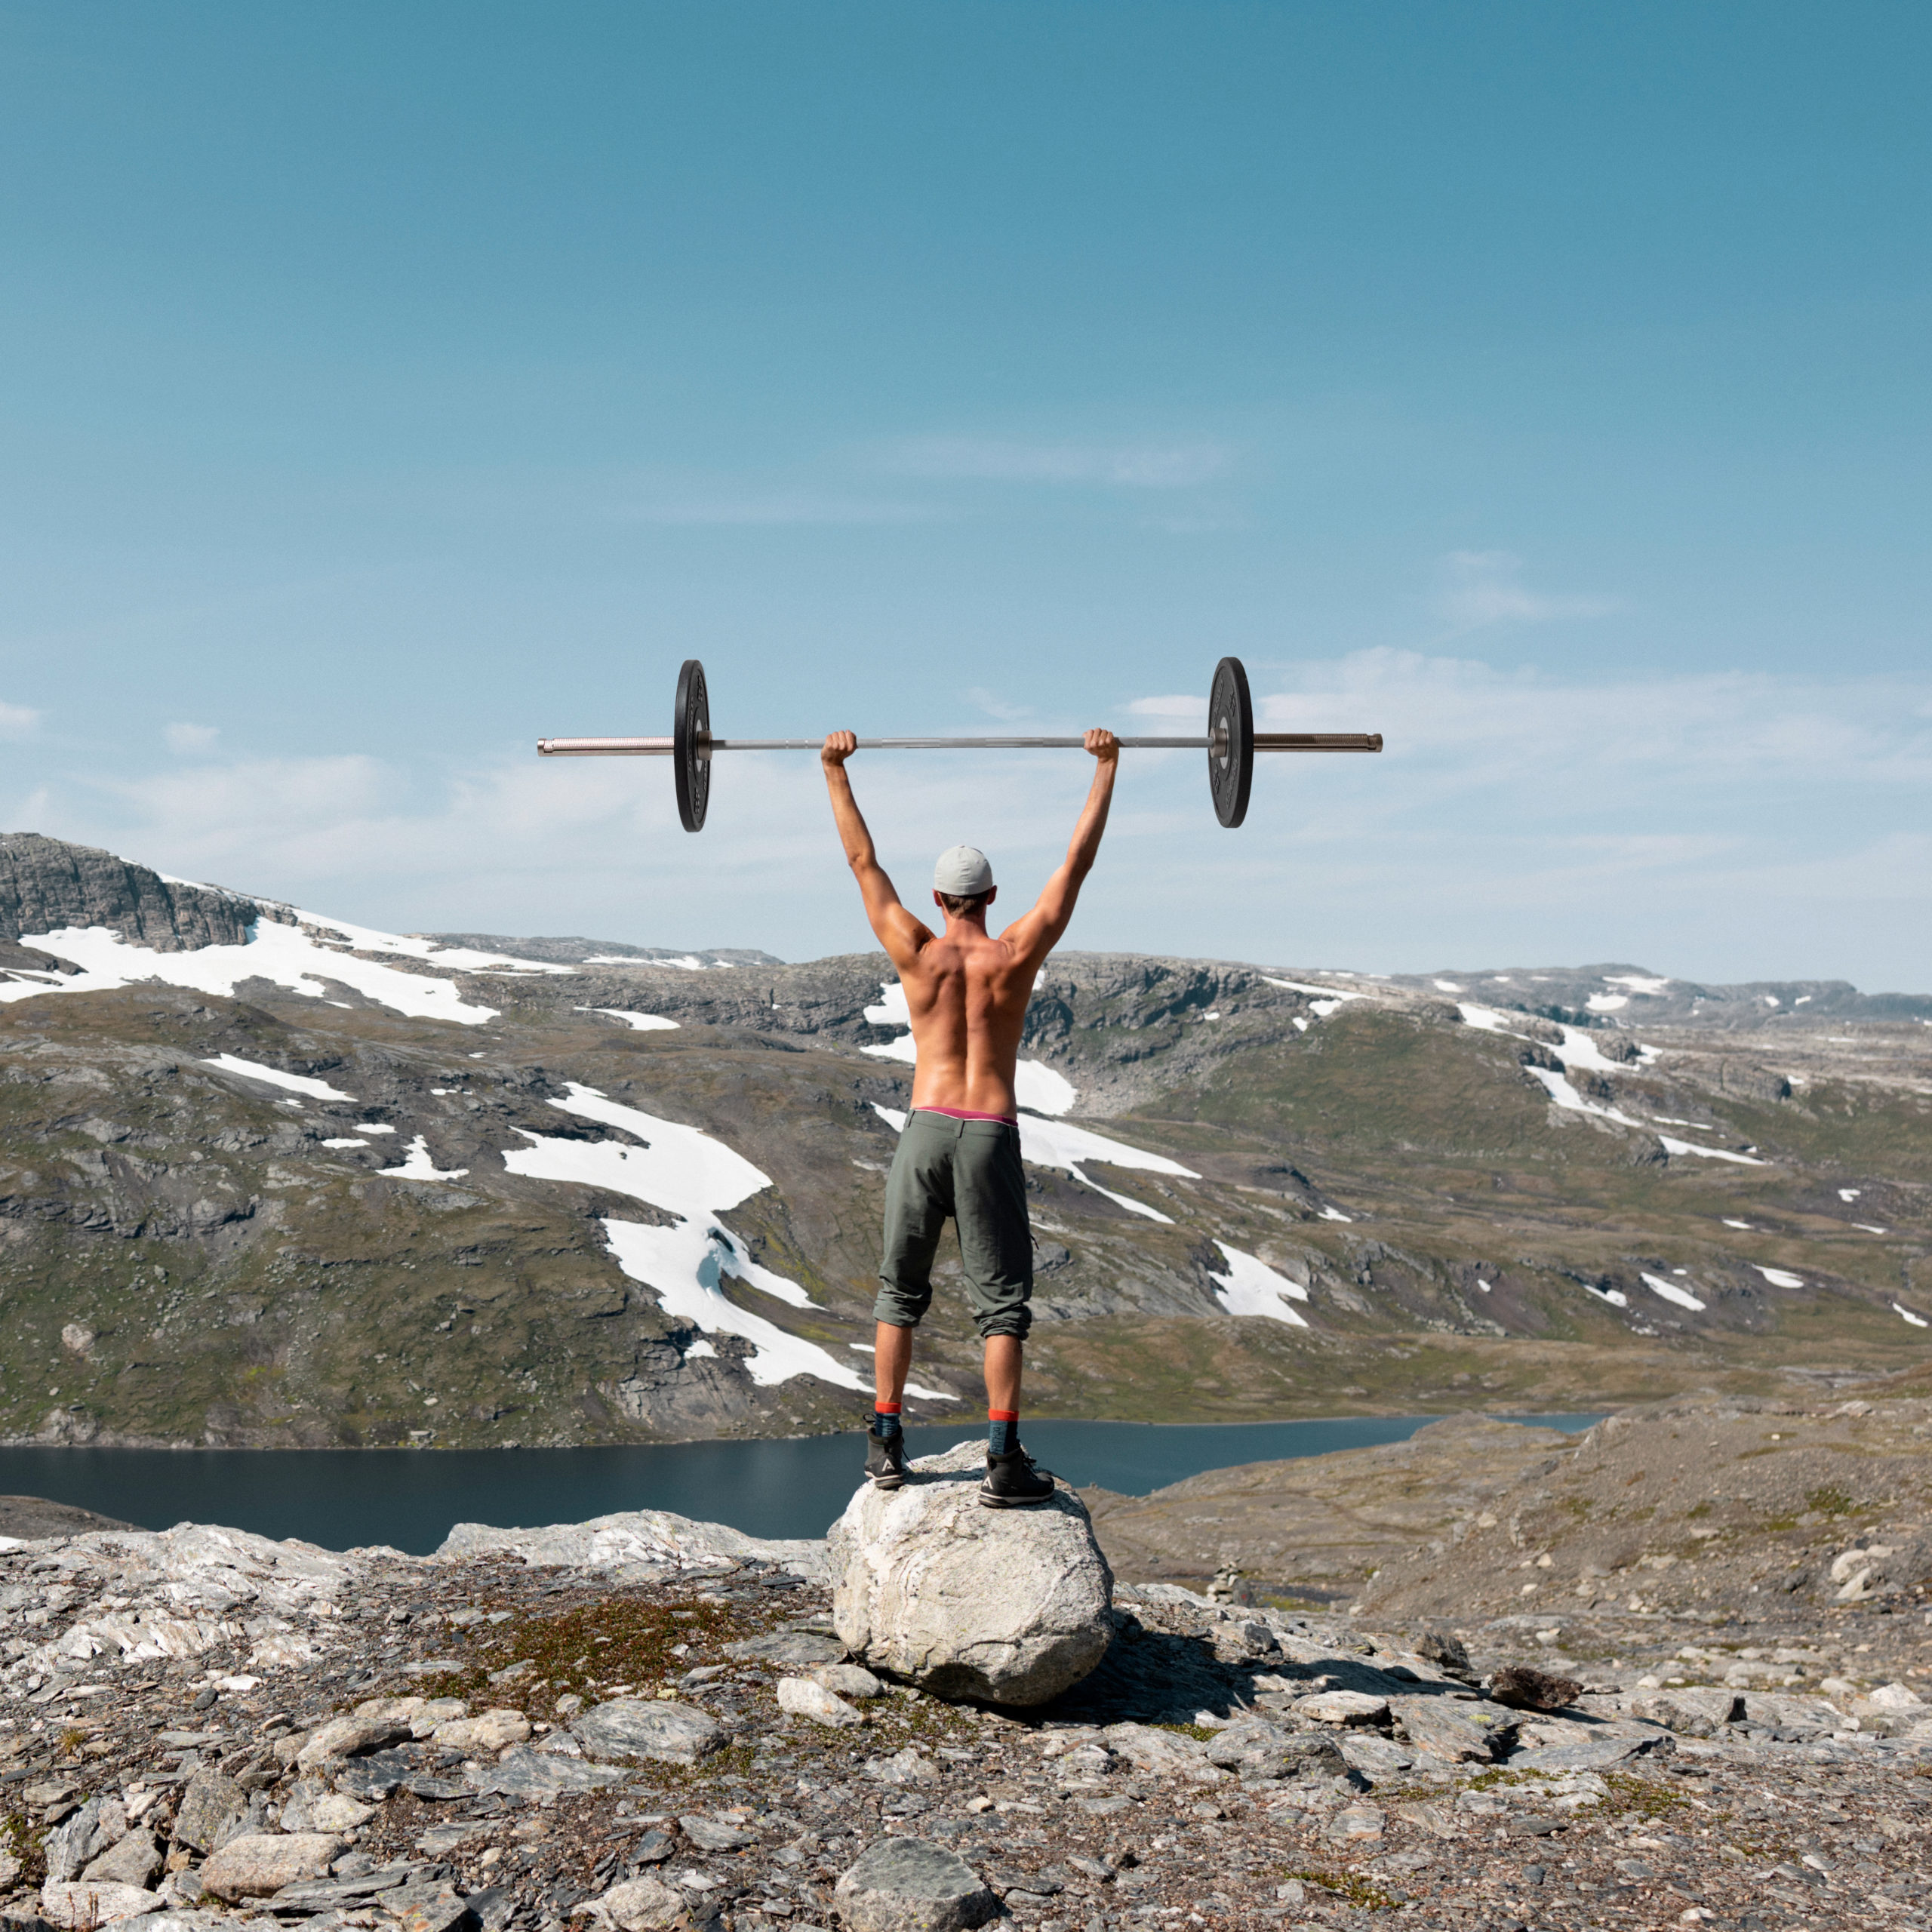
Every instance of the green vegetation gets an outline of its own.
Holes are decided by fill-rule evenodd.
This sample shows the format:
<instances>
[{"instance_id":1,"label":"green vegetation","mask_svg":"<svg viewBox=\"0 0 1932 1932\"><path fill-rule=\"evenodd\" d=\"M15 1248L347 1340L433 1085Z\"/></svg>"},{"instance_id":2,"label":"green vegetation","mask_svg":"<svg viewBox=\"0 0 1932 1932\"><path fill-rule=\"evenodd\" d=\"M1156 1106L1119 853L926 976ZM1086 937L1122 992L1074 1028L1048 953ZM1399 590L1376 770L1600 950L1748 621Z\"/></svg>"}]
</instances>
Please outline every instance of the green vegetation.
<instances>
[{"instance_id":1,"label":"green vegetation","mask_svg":"<svg viewBox=\"0 0 1932 1932\"><path fill-rule=\"evenodd\" d=\"M37 1884L45 1878L45 1830L35 1831L26 1812L16 1810L0 1817L0 1849L18 1860L21 1867L19 1883Z\"/></svg>"},{"instance_id":2,"label":"green vegetation","mask_svg":"<svg viewBox=\"0 0 1932 1932\"><path fill-rule=\"evenodd\" d=\"M1656 1780L1636 1774L1612 1771L1600 1774L1608 1790L1598 1808L1616 1815L1635 1814L1647 1819L1660 1819L1673 1812L1690 1809L1682 1796Z\"/></svg>"},{"instance_id":3,"label":"green vegetation","mask_svg":"<svg viewBox=\"0 0 1932 1932\"><path fill-rule=\"evenodd\" d=\"M1357 1873L1348 1871L1327 1872L1305 1868L1286 1870L1281 1875L1283 1880L1296 1880L1322 1888L1359 1909L1374 1911L1398 1910L1399 1903Z\"/></svg>"},{"instance_id":4,"label":"green vegetation","mask_svg":"<svg viewBox=\"0 0 1932 1932\"><path fill-rule=\"evenodd\" d=\"M629 1684L641 1694L651 1695L667 1675L681 1674L694 1658L672 1657L672 1647L681 1643L710 1653L764 1627L746 1609L694 1598L679 1603L652 1603L620 1595L543 1618L515 1618L499 1626L473 1625L475 1657L466 1668L425 1681L423 1694L481 1701L515 1701L528 1709L540 1697L553 1710L556 1697L570 1693L583 1695L599 1684ZM527 1675L499 1687L489 1683L491 1674L527 1660L534 1667Z\"/></svg>"},{"instance_id":5,"label":"green vegetation","mask_svg":"<svg viewBox=\"0 0 1932 1932\"><path fill-rule=\"evenodd\" d=\"M1834 1486L1824 1486L1807 1491L1805 1499L1807 1506L1813 1511L1830 1518L1841 1517L1855 1513L1858 1506L1844 1490Z\"/></svg>"}]
</instances>

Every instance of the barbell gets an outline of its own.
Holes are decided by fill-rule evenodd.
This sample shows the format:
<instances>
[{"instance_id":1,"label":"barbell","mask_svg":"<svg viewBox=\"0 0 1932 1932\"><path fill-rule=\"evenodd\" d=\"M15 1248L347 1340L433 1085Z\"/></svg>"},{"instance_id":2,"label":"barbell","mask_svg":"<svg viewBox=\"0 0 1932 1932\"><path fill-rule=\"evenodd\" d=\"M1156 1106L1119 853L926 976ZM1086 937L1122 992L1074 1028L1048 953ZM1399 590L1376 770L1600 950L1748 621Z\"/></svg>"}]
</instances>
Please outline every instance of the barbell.
<instances>
[{"instance_id":1,"label":"barbell","mask_svg":"<svg viewBox=\"0 0 1932 1932\"><path fill-rule=\"evenodd\" d=\"M1383 745L1380 734L1258 733L1254 730L1252 702L1244 668L1238 657L1220 660L1210 688L1208 733L1201 736L1134 736L1118 740L1123 749L1207 750L1211 797L1217 819L1223 827L1238 827L1246 814L1257 752L1380 752ZM688 832L702 829L708 808L711 760L720 751L820 750L823 740L723 738L711 734L706 676L700 660L685 660L677 680L672 733L668 737L546 738L537 740L541 756L663 756L672 758L679 818ZM1081 737L943 737L860 739L861 750L896 750L1083 749Z\"/></svg>"}]
</instances>

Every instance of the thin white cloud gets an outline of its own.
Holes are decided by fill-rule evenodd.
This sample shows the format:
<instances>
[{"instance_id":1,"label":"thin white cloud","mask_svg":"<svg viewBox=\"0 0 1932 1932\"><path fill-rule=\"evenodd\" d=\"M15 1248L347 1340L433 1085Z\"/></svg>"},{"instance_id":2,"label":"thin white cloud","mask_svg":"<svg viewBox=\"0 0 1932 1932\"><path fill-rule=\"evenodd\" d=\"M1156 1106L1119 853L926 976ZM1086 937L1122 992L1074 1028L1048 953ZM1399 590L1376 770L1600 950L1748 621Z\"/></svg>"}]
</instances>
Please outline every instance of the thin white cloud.
<instances>
[{"instance_id":1,"label":"thin white cloud","mask_svg":"<svg viewBox=\"0 0 1932 1932\"><path fill-rule=\"evenodd\" d=\"M164 736L170 749L179 755L192 755L212 751L220 737L219 728L185 722L174 722L165 726Z\"/></svg>"},{"instance_id":2,"label":"thin white cloud","mask_svg":"<svg viewBox=\"0 0 1932 1932\"><path fill-rule=\"evenodd\" d=\"M26 738L38 728L43 713L34 708L0 702L0 739L14 740Z\"/></svg>"},{"instance_id":3,"label":"thin white cloud","mask_svg":"<svg viewBox=\"0 0 1932 1932\"><path fill-rule=\"evenodd\" d=\"M984 687L973 687L964 694L967 699L988 715L1001 721L1019 722L1035 716L1035 707L1014 703Z\"/></svg>"},{"instance_id":4,"label":"thin white cloud","mask_svg":"<svg viewBox=\"0 0 1932 1932\"><path fill-rule=\"evenodd\" d=\"M1568 618L1589 618L1607 614L1617 608L1614 600L1592 596L1555 595L1531 590L1521 582L1524 559L1506 551L1456 551L1442 560L1441 584L1435 601L1438 614L1460 631L1472 630L1500 623L1538 623Z\"/></svg>"},{"instance_id":5,"label":"thin white cloud","mask_svg":"<svg viewBox=\"0 0 1932 1932\"><path fill-rule=\"evenodd\" d=\"M1480 660L1381 649L1300 666L1292 676L1256 678L1290 687L1257 697L1257 721L1278 730L1383 731L1389 741L1384 758L1417 762L1478 785L1506 786L1553 772L1575 774L1571 785L1644 783L1684 797L1754 781L1774 794L1818 783L1870 786L1932 783L1932 723L1915 715L1918 688L1901 679L1817 680L1734 672L1549 677L1531 671L1502 671Z\"/></svg>"},{"instance_id":6,"label":"thin white cloud","mask_svg":"<svg viewBox=\"0 0 1932 1932\"><path fill-rule=\"evenodd\" d=\"M619 504L610 513L617 521L678 527L790 527L888 525L938 521L942 513L930 506L802 492L737 495L728 492Z\"/></svg>"},{"instance_id":7,"label":"thin white cloud","mask_svg":"<svg viewBox=\"0 0 1932 1932\"><path fill-rule=\"evenodd\" d=\"M1195 488L1227 472L1231 452L1216 444L1106 445L962 437L910 439L881 451L881 466L894 474L937 480L950 479L1162 490Z\"/></svg>"},{"instance_id":8,"label":"thin white cloud","mask_svg":"<svg viewBox=\"0 0 1932 1932\"><path fill-rule=\"evenodd\" d=\"M1176 695L1145 697L1133 700L1127 708L1131 715L1140 718L1196 721L1205 721L1208 700L1199 696Z\"/></svg>"}]
</instances>

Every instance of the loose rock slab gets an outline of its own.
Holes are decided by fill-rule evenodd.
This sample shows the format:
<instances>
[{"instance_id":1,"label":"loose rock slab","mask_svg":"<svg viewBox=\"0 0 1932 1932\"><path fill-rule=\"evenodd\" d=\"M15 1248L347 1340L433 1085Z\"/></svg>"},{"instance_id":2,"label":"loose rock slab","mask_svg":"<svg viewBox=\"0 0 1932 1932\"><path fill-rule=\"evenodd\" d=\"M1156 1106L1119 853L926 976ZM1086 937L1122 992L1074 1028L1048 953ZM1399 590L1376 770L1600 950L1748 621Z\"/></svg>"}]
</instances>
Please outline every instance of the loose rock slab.
<instances>
[{"instance_id":1,"label":"loose rock slab","mask_svg":"<svg viewBox=\"0 0 1932 1932\"><path fill-rule=\"evenodd\" d=\"M968 1932L996 1917L1001 1909L997 1896L958 1855L930 1841L907 1837L888 1837L875 1841L838 1880L835 1893L844 1924L857 1932Z\"/></svg>"},{"instance_id":2,"label":"loose rock slab","mask_svg":"<svg viewBox=\"0 0 1932 1932\"><path fill-rule=\"evenodd\" d=\"M834 1580L833 1622L838 1636L856 1659L943 1696L1022 1706L1044 1703L1075 1684L1099 1663L1111 1640L1112 1573L1094 1538L1086 1507L1065 1488L1036 1508L991 1510L980 1504L977 1491L984 1469L984 1442L973 1441L911 1463L912 1480L896 1493L862 1487L829 1534L828 1555Z\"/></svg>"},{"instance_id":3,"label":"loose rock slab","mask_svg":"<svg viewBox=\"0 0 1932 1932\"><path fill-rule=\"evenodd\" d=\"M697 1923L686 1897L649 1876L640 1876L619 1884L599 1898L576 1908L576 1914L589 1917L597 1927L618 1928L618 1932L697 1932Z\"/></svg>"},{"instance_id":4,"label":"loose rock slab","mask_svg":"<svg viewBox=\"0 0 1932 1932\"><path fill-rule=\"evenodd\" d=\"M164 1903L157 1894L121 1884L50 1880L42 1887L39 1908L42 1917L59 1927L83 1927L134 1918L158 1911Z\"/></svg>"},{"instance_id":5,"label":"loose rock slab","mask_svg":"<svg viewBox=\"0 0 1932 1932\"><path fill-rule=\"evenodd\" d=\"M301 1880L322 1877L343 1846L340 1837L323 1833L251 1833L233 1839L210 1858L201 1872L204 1890L211 1896L228 1900L266 1897Z\"/></svg>"},{"instance_id":6,"label":"loose rock slab","mask_svg":"<svg viewBox=\"0 0 1932 1932\"><path fill-rule=\"evenodd\" d=\"M715 1720L702 1710L675 1701L616 1699L599 1704L577 1719L570 1733L588 1757L596 1759L645 1758L691 1766L724 1746L725 1734Z\"/></svg>"},{"instance_id":7,"label":"loose rock slab","mask_svg":"<svg viewBox=\"0 0 1932 1932\"><path fill-rule=\"evenodd\" d=\"M822 1724L838 1727L858 1725L864 1721L861 1713L825 1686L807 1678L781 1678L777 1687L779 1708L788 1715L803 1716Z\"/></svg>"},{"instance_id":8,"label":"loose rock slab","mask_svg":"<svg viewBox=\"0 0 1932 1932\"><path fill-rule=\"evenodd\" d=\"M481 1793L540 1798L554 1794L584 1791L622 1782L624 1774L616 1768L560 1755L542 1754L522 1745L509 1749L496 1765L488 1769L478 1783Z\"/></svg>"}]
</instances>

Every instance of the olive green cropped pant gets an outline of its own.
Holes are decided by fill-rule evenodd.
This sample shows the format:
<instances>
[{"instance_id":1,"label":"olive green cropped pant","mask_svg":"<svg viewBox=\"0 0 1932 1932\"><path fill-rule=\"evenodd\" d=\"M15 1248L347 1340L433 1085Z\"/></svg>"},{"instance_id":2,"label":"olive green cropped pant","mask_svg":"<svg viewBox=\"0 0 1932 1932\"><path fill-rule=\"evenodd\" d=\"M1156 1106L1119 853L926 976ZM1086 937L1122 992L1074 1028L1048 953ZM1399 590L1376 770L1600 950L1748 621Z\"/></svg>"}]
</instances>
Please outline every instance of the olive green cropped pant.
<instances>
[{"instance_id":1,"label":"olive green cropped pant","mask_svg":"<svg viewBox=\"0 0 1932 1932\"><path fill-rule=\"evenodd\" d=\"M1018 1127L1001 1121L961 1120L925 1110L914 1110L900 1138L888 1182L880 1291L875 1307L875 1319L895 1326L916 1326L931 1300L931 1271L943 1223L955 1220L971 1307L982 1337L1026 1337L1031 1325L1032 1248Z\"/></svg>"}]
</instances>

